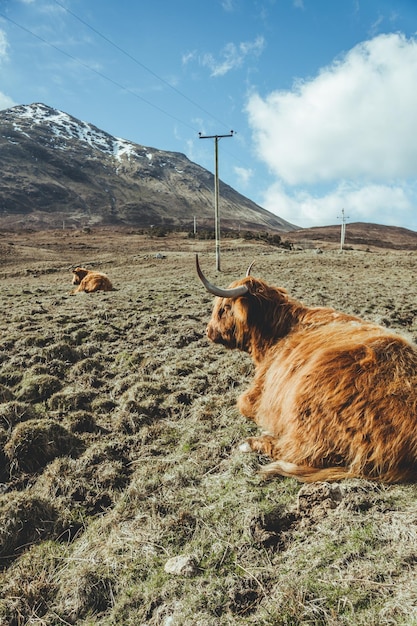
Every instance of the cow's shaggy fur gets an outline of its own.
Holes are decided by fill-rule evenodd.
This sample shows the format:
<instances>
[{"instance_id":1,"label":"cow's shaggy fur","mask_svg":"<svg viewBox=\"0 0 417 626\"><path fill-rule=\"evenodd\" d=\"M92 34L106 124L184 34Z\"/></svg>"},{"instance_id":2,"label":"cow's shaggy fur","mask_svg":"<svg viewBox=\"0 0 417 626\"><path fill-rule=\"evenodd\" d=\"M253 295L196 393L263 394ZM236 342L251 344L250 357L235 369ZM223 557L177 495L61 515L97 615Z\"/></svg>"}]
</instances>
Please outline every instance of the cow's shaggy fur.
<instances>
[{"instance_id":1,"label":"cow's shaggy fur","mask_svg":"<svg viewBox=\"0 0 417 626\"><path fill-rule=\"evenodd\" d=\"M114 290L111 282L107 275L102 273L86 269L81 267L78 267L73 270L72 269L73 275L72 283L78 286L70 293L73 294L83 292L91 293L97 291L110 291Z\"/></svg>"},{"instance_id":2,"label":"cow's shaggy fur","mask_svg":"<svg viewBox=\"0 0 417 626\"><path fill-rule=\"evenodd\" d=\"M207 330L208 338L229 348L237 348L250 354L256 367L253 385L238 399L238 407L243 415L254 420L264 433L258 437L249 438L242 448L269 455L274 461L263 468L264 474L292 476L307 482L357 477L390 482L412 480L417 478L417 347L404 338L380 326L330 308L308 307L290 297L284 289L273 287L258 279L247 277L230 286L247 285L248 294L231 299L217 296Z\"/></svg>"}]
</instances>

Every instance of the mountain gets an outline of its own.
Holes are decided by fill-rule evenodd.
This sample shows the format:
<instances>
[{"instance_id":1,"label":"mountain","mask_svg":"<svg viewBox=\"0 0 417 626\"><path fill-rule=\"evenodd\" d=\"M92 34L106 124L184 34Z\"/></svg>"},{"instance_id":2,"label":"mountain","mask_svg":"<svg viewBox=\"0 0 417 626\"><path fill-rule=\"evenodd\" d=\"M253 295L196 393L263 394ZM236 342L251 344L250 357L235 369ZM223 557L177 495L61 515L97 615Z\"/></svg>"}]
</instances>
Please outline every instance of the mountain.
<instances>
[{"instance_id":1,"label":"mountain","mask_svg":"<svg viewBox=\"0 0 417 626\"><path fill-rule=\"evenodd\" d=\"M147 147L114 137L94 126L43 104L32 104L13 107L0 112L0 148L2 171L0 182L0 226L47 228L67 226L113 225L128 225L140 227L159 226L192 228L195 218L200 229L214 226L214 175L192 162L183 154ZM220 219L222 228L292 231L295 226L265 210L227 185L220 182Z\"/></svg>"}]
</instances>

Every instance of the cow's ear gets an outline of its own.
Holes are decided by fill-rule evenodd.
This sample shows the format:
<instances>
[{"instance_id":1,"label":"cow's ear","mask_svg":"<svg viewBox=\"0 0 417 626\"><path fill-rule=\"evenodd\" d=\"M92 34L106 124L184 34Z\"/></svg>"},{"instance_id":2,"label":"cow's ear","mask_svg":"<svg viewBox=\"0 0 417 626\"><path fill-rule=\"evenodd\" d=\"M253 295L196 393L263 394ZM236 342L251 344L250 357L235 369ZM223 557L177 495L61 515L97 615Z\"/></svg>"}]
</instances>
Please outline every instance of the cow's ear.
<instances>
[{"instance_id":1,"label":"cow's ear","mask_svg":"<svg viewBox=\"0 0 417 626\"><path fill-rule=\"evenodd\" d=\"M248 290L248 294L256 295L257 294L262 294L264 289L263 284L257 280L251 277L250 277L246 280L245 285L247 286Z\"/></svg>"},{"instance_id":2,"label":"cow's ear","mask_svg":"<svg viewBox=\"0 0 417 626\"><path fill-rule=\"evenodd\" d=\"M233 315L234 319L242 323L244 323L247 319L247 300L244 296L236 300L233 305Z\"/></svg>"}]
</instances>

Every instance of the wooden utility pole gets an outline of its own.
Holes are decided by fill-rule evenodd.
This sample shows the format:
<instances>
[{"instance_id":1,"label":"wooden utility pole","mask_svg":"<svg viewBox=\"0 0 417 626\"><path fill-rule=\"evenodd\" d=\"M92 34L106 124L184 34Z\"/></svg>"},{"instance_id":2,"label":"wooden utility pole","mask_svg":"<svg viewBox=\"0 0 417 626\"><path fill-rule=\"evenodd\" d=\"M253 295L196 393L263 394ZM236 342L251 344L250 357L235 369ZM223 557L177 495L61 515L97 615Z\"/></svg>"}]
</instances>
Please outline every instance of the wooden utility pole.
<instances>
[{"instance_id":1,"label":"wooden utility pole","mask_svg":"<svg viewBox=\"0 0 417 626\"><path fill-rule=\"evenodd\" d=\"M346 220L349 216L345 217L344 208L342 208L341 227L340 249L340 252L343 252L343 249L345 240L346 224Z\"/></svg>"},{"instance_id":2,"label":"wooden utility pole","mask_svg":"<svg viewBox=\"0 0 417 626\"><path fill-rule=\"evenodd\" d=\"M225 135L219 135L203 136L201 132L199 134L199 139L214 139L215 153L215 174L214 178L215 192L215 230L216 252L216 267L217 271L221 271L220 262L220 228L219 205L219 188L218 165L218 143L219 139L223 138L232 137L234 133L233 129L229 134Z\"/></svg>"}]
</instances>

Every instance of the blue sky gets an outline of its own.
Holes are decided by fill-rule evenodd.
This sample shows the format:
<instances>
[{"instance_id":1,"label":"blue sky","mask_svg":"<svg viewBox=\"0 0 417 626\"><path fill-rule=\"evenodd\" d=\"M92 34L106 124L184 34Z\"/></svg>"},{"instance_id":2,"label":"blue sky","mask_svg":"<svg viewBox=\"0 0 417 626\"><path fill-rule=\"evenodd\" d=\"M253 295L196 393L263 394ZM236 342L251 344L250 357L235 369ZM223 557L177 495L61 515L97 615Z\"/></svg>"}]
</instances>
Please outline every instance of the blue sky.
<instances>
[{"instance_id":1,"label":"blue sky","mask_svg":"<svg viewBox=\"0 0 417 626\"><path fill-rule=\"evenodd\" d=\"M339 223L343 208L348 222L365 221L417 229L417 4L416 0L107 0L0 0L0 109L39 101L93 124L115 136L160 149L180 152L212 172L214 168L214 141L199 139L199 135L227 134L234 129L235 136L219 141L219 172L222 180L270 211L301 227Z\"/></svg>"}]
</instances>

